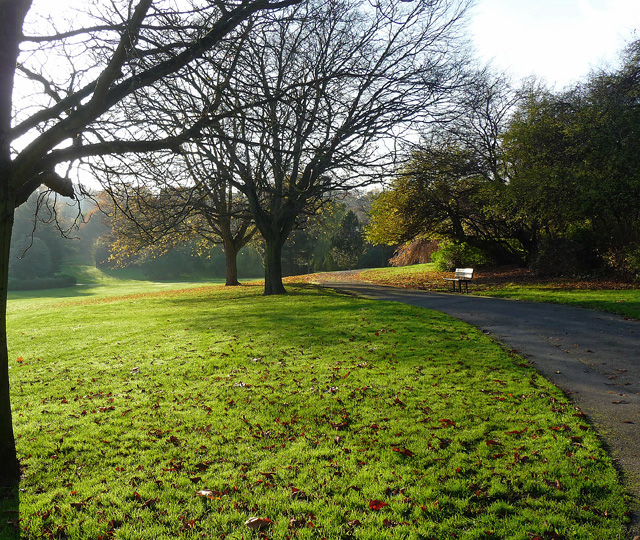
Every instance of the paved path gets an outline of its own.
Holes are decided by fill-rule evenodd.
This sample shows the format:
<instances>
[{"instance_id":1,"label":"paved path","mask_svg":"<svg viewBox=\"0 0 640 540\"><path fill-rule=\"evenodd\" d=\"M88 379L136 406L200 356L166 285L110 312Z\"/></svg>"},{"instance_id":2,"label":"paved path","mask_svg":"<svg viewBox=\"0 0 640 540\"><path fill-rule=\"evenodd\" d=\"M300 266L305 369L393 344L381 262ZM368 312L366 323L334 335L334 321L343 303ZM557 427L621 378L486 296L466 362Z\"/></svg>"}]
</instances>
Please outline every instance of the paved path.
<instances>
[{"instance_id":1,"label":"paved path","mask_svg":"<svg viewBox=\"0 0 640 540\"><path fill-rule=\"evenodd\" d=\"M471 324L513 349L535 366L542 374L565 392L592 421L620 467L625 485L636 498L635 517L630 538L640 534L640 322L627 320L618 316L584 309L552 304L535 303L450 293L436 293L374 285L360 282L324 282L323 286L378 300L397 301L446 313Z\"/></svg>"}]
</instances>

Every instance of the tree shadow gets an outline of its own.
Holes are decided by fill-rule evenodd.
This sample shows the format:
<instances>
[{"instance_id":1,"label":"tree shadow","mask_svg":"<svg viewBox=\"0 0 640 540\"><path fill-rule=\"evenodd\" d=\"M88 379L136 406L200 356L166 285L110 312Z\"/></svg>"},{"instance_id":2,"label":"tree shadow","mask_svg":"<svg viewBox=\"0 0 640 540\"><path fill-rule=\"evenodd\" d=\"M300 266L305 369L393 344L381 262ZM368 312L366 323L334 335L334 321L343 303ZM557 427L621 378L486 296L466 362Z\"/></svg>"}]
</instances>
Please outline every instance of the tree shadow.
<instances>
[{"instance_id":1,"label":"tree shadow","mask_svg":"<svg viewBox=\"0 0 640 540\"><path fill-rule=\"evenodd\" d=\"M20 500L19 495L19 485L11 488L0 488L0 538L8 540L20 540L20 519L19 504Z\"/></svg>"}]
</instances>

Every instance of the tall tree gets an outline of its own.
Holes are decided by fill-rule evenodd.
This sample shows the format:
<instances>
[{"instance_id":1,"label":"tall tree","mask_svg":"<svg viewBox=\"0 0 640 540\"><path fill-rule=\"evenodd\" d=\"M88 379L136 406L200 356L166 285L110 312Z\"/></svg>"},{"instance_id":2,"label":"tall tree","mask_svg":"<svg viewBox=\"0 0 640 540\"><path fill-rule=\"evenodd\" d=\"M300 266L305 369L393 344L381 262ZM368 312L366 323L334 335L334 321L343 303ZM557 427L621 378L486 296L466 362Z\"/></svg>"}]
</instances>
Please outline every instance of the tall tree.
<instances>
[{"instance_id":1,"label":"tall tree","mask_svg":"<svg viewBox=\"0 0 640 540\"><path fill-rule=\"evenodd\" d=\"M34 35L34 14L30 13L31 0L0 0L0 186L0 485L12 485L18 481L20 471L15 449L10 403L8 361L6 337L6 311L8 268L14 209L28 199L29 195L43 184L63 196L74 197L72 182L59 173L56 166L90 156L147 151L162 148L176 148L210 118L203 116L170 133L161 133L142 139L140 132L128 131L116 124L105 121L105 114L121 101L139 95L140 90L176 73L220 43L222 39L259 10L279 9L300 0L238 0L175 2L167 0L140 0L135 3L119 0L92 7L102 20L93 23L89 14L75 18L72 27L62 32L53 27L48 35ZM131 100L132 106L144 109L150 105L139 99Z\"/></svg>"},{"instance_id":2,"label":"tall tree","mask_svg":"<svg viewBox=\"0 0 640 540\"><path fill-rule=\"evenodd\" d=\"M332 253L333 257L341 269L352 269L356 268L359 258L363 255L365 246L364 238L361 229L360 223L356 214L350 209L343 217L335 234L332 238Z\"/></svg>"},{"instance_id":3,"label":"tall tree","mask_svg":"<svg viewBox=\"0 0 640 540\"><path fill-rule=\"evenodd\" d=\"M332 0L307 2L278 13L272 11L262 25L257 25L242 50L218 107L237 112L233 118L213 124L215 134L233 166L230 182L246 196L256 225L265 242L265 295L284 293L281 260L283 245L295 226L298 215L331 192L351 189L379 180L396 155L387 148L416 121L429 121L449 94L460 82L464 58L453 53L457 46L464 51L459 24L469 3L465 0L438 0L427 2Z\"/></svg>"},{"instance_id":4,"label":"tall tree","mask_svg":"<svg viewBox=\"0 0 640 540\"><path fill-rule=\"evenodd\" d=\"M430 127L413 153L408 164L398 170L390 188L379 195L372 208L372 221L367 229L367 237L371 242L392 244L417 239L445 239L457 242L466 242L489 251L500 260L520 260L526 236L516 215L509 216L496 208L496 201L503 196L509 181L501 138L520 98L503 76L496 76L484 70L470 76L464 88L456 94L453 107L444 121Z\"/></svg>"},{"instance_id":5,"label":"tall tree","mask_svg":"<svg viewBox=\"0 0 640 540\"><path fill-rule=\"evenodd\" d=\"M156 154L136 160L125 159L117 166L112 164L102 170L103 184L111 199L109 206L115 240L112 246L112 258L118 261L136 252L154 250L159 253L188 241L194 240L201 244L221 244L225 255L226 285L231 286L239 285L238 278L237 256L241 249L250 242L256 231L244 197L228 182L226 170L214 167L206 155L198 150L195 145L186 146L180 154L161 157ZM213 143L209 147L211 152L217 152Z\"/></svg>"}]
</instances>

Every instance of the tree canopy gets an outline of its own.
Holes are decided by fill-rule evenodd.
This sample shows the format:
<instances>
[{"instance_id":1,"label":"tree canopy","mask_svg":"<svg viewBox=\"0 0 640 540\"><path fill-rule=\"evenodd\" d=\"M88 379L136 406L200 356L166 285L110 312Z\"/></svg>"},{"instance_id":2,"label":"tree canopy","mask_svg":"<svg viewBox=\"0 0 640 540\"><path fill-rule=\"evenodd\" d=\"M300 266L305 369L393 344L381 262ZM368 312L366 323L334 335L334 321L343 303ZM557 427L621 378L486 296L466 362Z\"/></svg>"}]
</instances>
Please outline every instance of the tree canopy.
<instances>
[{"instance_id":1,"label":"tree canopy","mask_svg":"<svg viewBox=\"0 0 640 540\"><path fill-rule=\"evenodd\" d=\"M369 240L387 243L405 242L418 238L434 238L445 242L464 243L484 250L495 263L518 262L542 273L579 273L612 270L631 276L640 274L640 253L637 246L640 239L640 202L639 150L640 40L629 45L623 56L621 67L615 70L594 72L587 80L561 92L553 92L531 82L516 92L505 85L483 83L480 93L472 84L472 96L459 100L460 128L455 122L432 129L408 165L400 170L388 190L382 193L374 205L372 225L368 229Z\"/></svg>"}]
</instances>

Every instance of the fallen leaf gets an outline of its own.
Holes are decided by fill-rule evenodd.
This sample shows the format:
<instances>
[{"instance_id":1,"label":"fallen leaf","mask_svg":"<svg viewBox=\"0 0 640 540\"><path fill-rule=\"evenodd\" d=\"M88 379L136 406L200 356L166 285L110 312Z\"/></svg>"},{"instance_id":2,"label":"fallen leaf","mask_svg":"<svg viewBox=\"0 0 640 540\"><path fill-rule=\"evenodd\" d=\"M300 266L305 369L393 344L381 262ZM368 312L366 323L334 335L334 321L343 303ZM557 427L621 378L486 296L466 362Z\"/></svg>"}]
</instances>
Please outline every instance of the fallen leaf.
<instances>
[{"instance_id":1,"label":"fallen leaf","mask_svg":"<svg viewBox=\"0 0 640 540\"><path fill-rule=\"evenodd\" d=\"M302 520L292 517L289 521L289 528L300 528L305 526L306 522Z\"/></svg>"},{"instance_id":2,"label":"fallen leaf","mask_svg":"<svg viewBox=\"0 0 640 540\"><path fill-rule=\"evenodd\" d=\"M392 449L393 451L401 454L407 456L412 457L415 455L408 449L404 448L392 447Z\"/></svg>"},{"instance_id":3,"label":"fallen leaf","mask_svg":"<svg viewBox=\"0 0 640 540\"><path fill-rule=\"evenodd\" d=\"M267 528L273 524L273 521L268 518L252 517L245 521L245 525L253 531L259 531Z\"/></svg>"},{"instance_id":4,"label":"fallen leaf","mask_svg":"<svg viewBox=\"0 0 640 540\"><path fill-rule=\"evenodd\" d=\"M370 500L368 505L370 509L376 511L380 510L385 507L388 506L388 503L378 500Z\"/></svg>"},{"instance_id":5,"label":"fallen leaf","mask_svg":"<svg viewBox=\"0 0 640 540\"><path fill-rule=\"evenodd\" d=\"M215 499L219 499L220 497L223 493L216 491L204 489L197 492L196 493L197 496L208 497L206 498Z\"/></svg>"}]
</instances>

